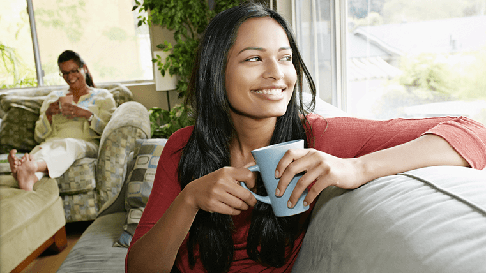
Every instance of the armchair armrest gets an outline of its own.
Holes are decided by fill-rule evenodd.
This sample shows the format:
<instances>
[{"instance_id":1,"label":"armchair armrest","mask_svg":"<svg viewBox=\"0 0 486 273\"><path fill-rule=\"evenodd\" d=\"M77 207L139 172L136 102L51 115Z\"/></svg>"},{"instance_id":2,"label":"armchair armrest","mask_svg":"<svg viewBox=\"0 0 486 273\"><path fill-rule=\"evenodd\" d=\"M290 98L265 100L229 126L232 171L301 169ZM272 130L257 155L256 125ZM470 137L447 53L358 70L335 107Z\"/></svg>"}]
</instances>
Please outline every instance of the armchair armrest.
<instances>
[{"instance_id":1,"label":"armchair armrest","mask_svg":"<svg viewBox=\"0 0 486 273\"><path fill-rule=\"evenodd\" d=\"M99 193L99 201L100 206L112 198L118 195L124 182L130 154L134 149L136 139L143 139L150 138L150 125L149 114L146 108L141 104L135 101L132 101L121 104L113 114L109 122L105 128L101 138L96 172L97 190Z\"/></svg>"}]
</instances>

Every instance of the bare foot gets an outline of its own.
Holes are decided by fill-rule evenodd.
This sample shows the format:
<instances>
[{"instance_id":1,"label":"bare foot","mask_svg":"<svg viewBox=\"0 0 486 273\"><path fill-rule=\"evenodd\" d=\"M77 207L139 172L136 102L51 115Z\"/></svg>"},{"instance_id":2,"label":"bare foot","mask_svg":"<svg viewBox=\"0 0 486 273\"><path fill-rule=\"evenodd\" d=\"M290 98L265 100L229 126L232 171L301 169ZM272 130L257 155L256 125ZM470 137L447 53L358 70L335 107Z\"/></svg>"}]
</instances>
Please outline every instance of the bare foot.
<instances>
[{"instance_id":1,"label":"bare foot","mask_svg":"<svg viewBox=\"0 0 486 273\"><path fill-rule=\"evenodd\" d=\"M12 175L17 181L17 175L18 169L21 165L22 162L21 161L16 155L17 151L16 149L12 149L9 154L8 157L8 161L10 165L11 173L12 171Z\"/></svg>"},{"instance_id":2,"label":"bare foot","mask_svg":"<svg viewBox=\"0 0 486 273\"><path fill-rule=\"evenodd\" d=\"M28 154L26 154L22 159L22 163L18 169L17 174L19 185L20 188L29 191L33 191L33 187L34 183L38 181L38 177L35 175L38 166L36 161L34 160L32 155Z\"/></svg>"}]
</instances>

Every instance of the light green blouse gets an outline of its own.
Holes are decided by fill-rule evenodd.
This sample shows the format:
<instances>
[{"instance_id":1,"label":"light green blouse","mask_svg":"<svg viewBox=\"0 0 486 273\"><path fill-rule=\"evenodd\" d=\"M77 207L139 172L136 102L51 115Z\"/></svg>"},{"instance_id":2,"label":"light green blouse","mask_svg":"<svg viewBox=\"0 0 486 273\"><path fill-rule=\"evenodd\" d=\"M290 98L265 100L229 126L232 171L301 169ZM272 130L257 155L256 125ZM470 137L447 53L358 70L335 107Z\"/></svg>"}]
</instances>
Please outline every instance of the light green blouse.
<instances>
[{"instance_id":1,"label":"light green blouse","mask_svg":"<svg viewBox=\"0 0 486 273\"><path fill-rule=\"evenodd\" d=\"M40 143L52 138L73 138L82 139L88 141L97 141L111 117L116 108L116 104L112 95L109 91L102 89L90 88L90 93L80 97L77 106L91 111L94 115L90 125L87 119L79 117L72 119L68 119L60 114L52 116L52 124L49 123L45 113L49 105L68 93L68 89L51 92L44 101L40 111L40 116L35 127L35 140Z\"/></svg>"}]
</instances>

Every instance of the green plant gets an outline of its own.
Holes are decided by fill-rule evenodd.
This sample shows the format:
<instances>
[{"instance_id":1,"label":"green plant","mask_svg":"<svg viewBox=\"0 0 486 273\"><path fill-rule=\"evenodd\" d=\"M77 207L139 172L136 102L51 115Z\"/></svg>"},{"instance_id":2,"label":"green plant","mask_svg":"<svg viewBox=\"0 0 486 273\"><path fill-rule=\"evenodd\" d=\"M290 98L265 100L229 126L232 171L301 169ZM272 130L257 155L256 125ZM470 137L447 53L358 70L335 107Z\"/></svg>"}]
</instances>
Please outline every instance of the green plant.
<instances>
[{"instance_id":1,"label":"green plant","mask_svg":"<svg viewBox=\"0 0 486 273\"><path fill-rule=\"evenodd\" d=\"M185 105L177 105L169 111L162 109L158 107L154 107L149 110L149 114L151 125L151 133L153 138L167 138L176 131L180 129L193 124L194 122L193 118Z\"/></svg>"},{"instance_id":2,"label":"green plant","mask_svg":"<svg viewBox=\"0 0 486 273\"><path fill-rule=\"evenodd\" d=\"M215 0L213 8L210 8L207 0L135 0L135 5L132 10L139 9L140 15L138 25L146 24L150 25L154 24L164 27L169 30L173 31L174 35L175 44L169 43L166 39L162 44L156 45L156 47L170 53L163 61L160 56L151 61L157 65L158 69L163 76L167 73L178 78L176 88L179 99L184 98L187 90L201 36L211 19L218 13L231 7L239 4L241 0ZM190 108L186 105L180 105L168 111L157 107L150 109L150 116L152 133L152 137L162 137L167 138L174 132L179 129L192 124L194 122L190 114Z\"/></svg>"},{"instance_id":3,"label":"green plant","mask_svg":"<svg viewBox=\"0 0 486 273\"><path fill-rule=\"evenodd\" d=\"M173 45L166 40L161 44L155 46L166 52L172 52L165 58L165 63L160 57L152 60L157 65L159 70L164 77L167 72L178 77L177 90L180 98L184 97L187 90L188 84L192 70L200 37L209 23L210 19L220 12L231 7L239 4L241 0L215 0L214 8L210 9L207 1L201 0L145 0L143 1L135 0L134 10L138 9L141 14L148 14L148 17L140 15L138 25L147 24L155 24L166 28L174 32L174 36L175 44Z\"/></svg>"},{"instance_id":4,"label":"green plant","mask_svg":"<svg viewBox=\"0 0 486 273\"><path fill-rule=\"evenodd\" d=\"M10 47L0 42L0 89L4 89L16 87L28 87L37 86L36 78L34 77L35 73L29 70L18 55L15 48ZM13 77L10 85L7 79L2 76L7 75Z\"/></svg>"}]
</instances>

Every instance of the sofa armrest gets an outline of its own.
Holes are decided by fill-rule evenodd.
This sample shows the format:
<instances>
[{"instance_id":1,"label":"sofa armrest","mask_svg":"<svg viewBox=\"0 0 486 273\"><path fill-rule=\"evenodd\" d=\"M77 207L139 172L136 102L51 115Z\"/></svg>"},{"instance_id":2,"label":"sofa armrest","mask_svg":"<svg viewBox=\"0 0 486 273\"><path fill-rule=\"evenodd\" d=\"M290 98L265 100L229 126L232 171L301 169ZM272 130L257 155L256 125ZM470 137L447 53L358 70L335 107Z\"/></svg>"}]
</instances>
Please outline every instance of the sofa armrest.
<instances>
[{"instance_id":1,"label":"sofa armrest","mask_svg":"<svg viewBox=\"0 0 486 273\"><path fill-rule=\"evenodd\" d=\"M334 273L347 272L421 272L425 273L440 272L478 272L486 267L486 232L486 185L485 172L470 168L451 166L437 166L418 169L376 179L352 191L328 193L326 188L324 198L320 196L313 211L308 229L292 272L330 272Z\"/></svg>"},{"instance_id":2,"label":"sofa armrest","mask_svg":"<svg viewBox=\"0 0 486 273\"><path fill-rule=\"evenodd\" d=\"M134 149L136 140L150 138L150 124L148 110L141 104L134 101L130 101L119 106L105 128L101 138L96 173L97 189L99 193L99 205L101 206L110 199L118 195L124 182L128 163L130 159L130 154Z\"/></svg>"}]
</instances>

